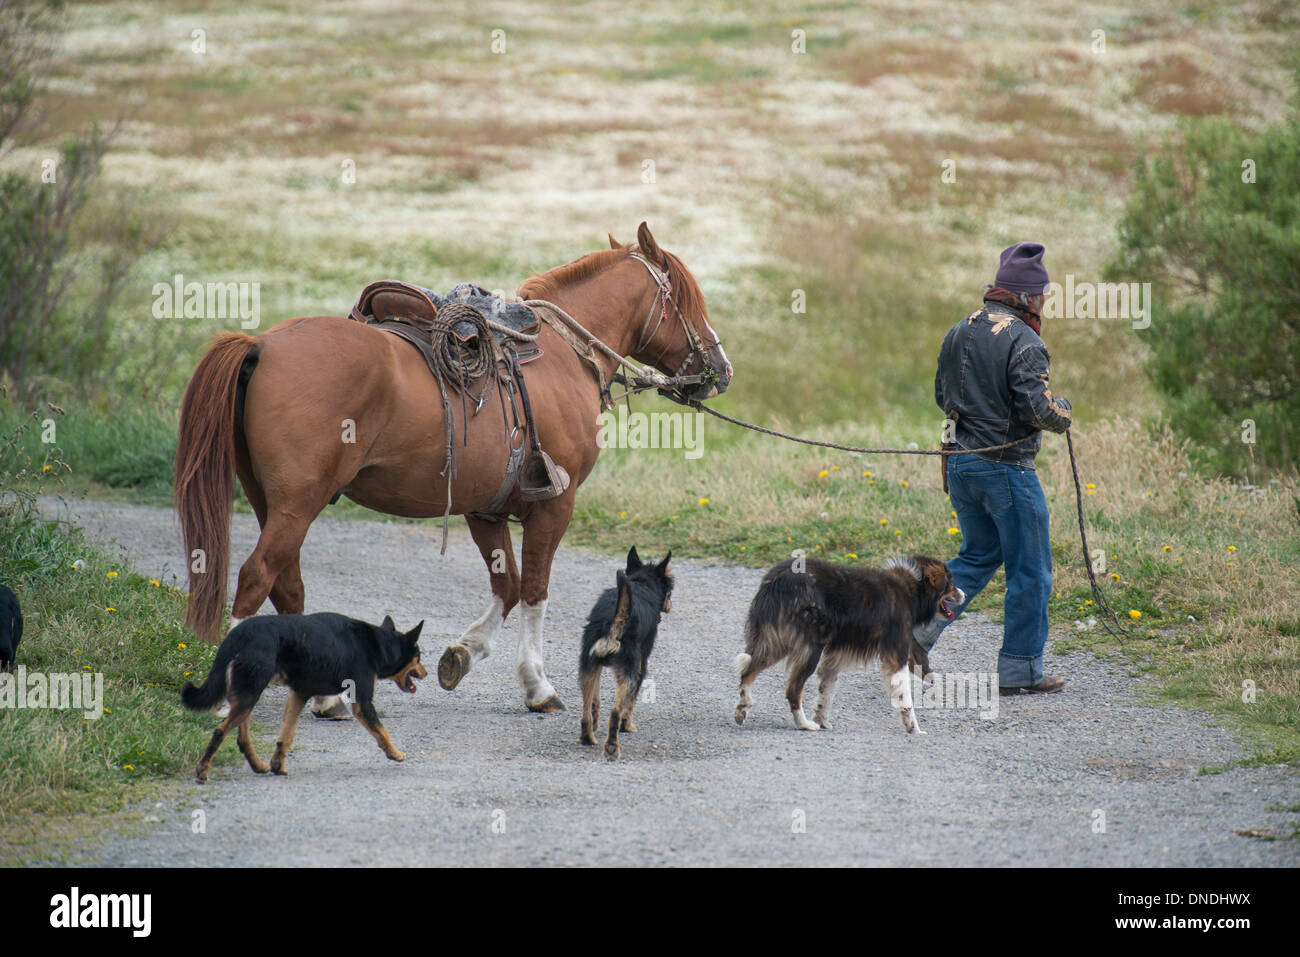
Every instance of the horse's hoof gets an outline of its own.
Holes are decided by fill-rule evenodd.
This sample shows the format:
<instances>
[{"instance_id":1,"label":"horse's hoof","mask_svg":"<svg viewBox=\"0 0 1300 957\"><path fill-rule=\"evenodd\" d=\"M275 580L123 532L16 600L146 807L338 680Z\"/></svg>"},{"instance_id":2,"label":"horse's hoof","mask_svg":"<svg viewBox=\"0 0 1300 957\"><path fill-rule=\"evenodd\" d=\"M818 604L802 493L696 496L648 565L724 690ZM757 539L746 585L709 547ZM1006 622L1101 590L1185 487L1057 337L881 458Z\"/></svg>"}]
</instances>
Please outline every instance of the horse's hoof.
<instances>
[{"instance_id":1,"label":"horse's hoof","mask_svg":"<svg viewBox=\"0 0 1300 957\"><path fill-rule=\"evenodd\" d=\"M566 709L556 693L539 703L526 705L531 712L543 713L553 713L565 711Z\"/></svg>"},{"instance_id":2,"label":"horse's hoof","mask_svg":"<svg viewBox=\"0 0 1300 957\"><path fill-rule=\"evenodd\" d=\"M471 658L467 649L459 645L452 645L447 648L440 660L438 667L438 679L441 686L446 690L453 690L470 670L471 666Z\"/></svg>"}]
</instances>

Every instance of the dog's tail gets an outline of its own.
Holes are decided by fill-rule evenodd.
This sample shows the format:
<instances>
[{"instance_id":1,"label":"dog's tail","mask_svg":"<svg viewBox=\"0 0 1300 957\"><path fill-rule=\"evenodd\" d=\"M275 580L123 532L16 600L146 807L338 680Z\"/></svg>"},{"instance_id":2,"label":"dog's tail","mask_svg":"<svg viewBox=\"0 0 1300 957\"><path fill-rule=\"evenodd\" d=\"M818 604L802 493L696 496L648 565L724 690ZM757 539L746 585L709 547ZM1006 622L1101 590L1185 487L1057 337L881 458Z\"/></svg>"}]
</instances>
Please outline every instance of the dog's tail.
<instances>
[{"instance_id":1,"label":"dog's tail","mask_svg":"<svg viewBox=\"0 0 1300 957\"><path fill-rule=\"evenodd\" d=\"M209 673L202 685L197 687L192 682L186 682L181 691L181 700L184 707L190 710L200 712L213 710L226 698L229 668L234 656L231 644L228 640L220 648Z\"/></svg>"},{"instance_id":2,"label":"dog's tail","mask_svg":"<svg viewBox=\"0 0 1300 957\"><path fill-rule=\"evenodd\" d=\"M621 648L621 639L630 618L632 599L630 585L623 570L617 573L617 589L618 595L616 609L609 631L592 646L591 653L594 658L604 658L617 654Z\"/></svg>"}]
</instances>

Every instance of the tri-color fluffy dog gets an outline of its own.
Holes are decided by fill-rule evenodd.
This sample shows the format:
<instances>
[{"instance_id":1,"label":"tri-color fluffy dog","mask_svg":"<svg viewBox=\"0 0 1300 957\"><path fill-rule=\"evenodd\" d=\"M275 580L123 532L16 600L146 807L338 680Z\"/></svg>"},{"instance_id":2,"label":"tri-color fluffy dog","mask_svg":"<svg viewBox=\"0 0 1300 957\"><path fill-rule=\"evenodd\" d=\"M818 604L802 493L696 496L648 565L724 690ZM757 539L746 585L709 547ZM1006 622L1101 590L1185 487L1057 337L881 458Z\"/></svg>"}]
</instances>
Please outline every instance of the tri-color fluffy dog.
<instances>
[{"instance_id":1,"label":"tri-color fluffy dog","mask_svg":"<svg viewBox=\"0 0 1300 957\"><path fill-rule=\"evenodd\" d=\"M329 612L307 615L269 615L248 618L232 629L221 645L207 679L198 688L188 681L180 693L184 707L196 711L213 710L229 697L231 711L216 730L195 772L198 782L206 781L212 758L230 729L238 727L237 744L253 772L286 775L285 764L301 711L309 699L318 695L337 695L349 689L354 699L353 712L391 760L402 761L406 755L396 749L374 710L373 698L378 678L393 680L403 692L416 693L415 678L426 678L417 641L424 621L405 634L398 632L390 616L378 626ZM257 757L249 732L250 712L271 680L278 677L291 689L270 766Z\"/></svg>"},{"instance_id":2,"label":"tri-color fluffy dog","mask_svg":"<svg viewBox=\"0 0 1300 957\"><path fill-rule=\"evenodd\" d=\"M785 657L787 661L787 698L797 727L802 730L830 729L829 717L838 673L846 665L879 659L893 706L899 709L908 733L921 733L915 717L908 668L909 661L928 672L928 656L912 637L913 629L940 617L950 620L965 598L942 561L924 556L892 558L881 570L831 564L813 559L796 558L770 568L751 604L746 631L745 652L739 656L740 696L734 720L741 725L753 704L751 686L758 673ZM803 688L820 661L820 695L813 722L803 714Z\"/></svg>"},{"instance_id":3,"label":"tri-color fluffy dog","mask_svg":"<svg viewBox=\"0 0 1300 957\"><path fill-rule=\"evenodd\" d=\"M641 562L634 546L628 552L626 571L617 572L616 587L606 590L597 601L590 614L584 631L579 672L584 701L581 722L581 743L596 745L595 733L599 720L600 679L603 667L612 668L617 680L617 692L609 720L609 729L604 751L607 758L616 759L620 754L619 731L633 732L632 715L662 614L671 610L672 577L669 567L671 552L658 564Z\"/></svg>"}]
</instances>

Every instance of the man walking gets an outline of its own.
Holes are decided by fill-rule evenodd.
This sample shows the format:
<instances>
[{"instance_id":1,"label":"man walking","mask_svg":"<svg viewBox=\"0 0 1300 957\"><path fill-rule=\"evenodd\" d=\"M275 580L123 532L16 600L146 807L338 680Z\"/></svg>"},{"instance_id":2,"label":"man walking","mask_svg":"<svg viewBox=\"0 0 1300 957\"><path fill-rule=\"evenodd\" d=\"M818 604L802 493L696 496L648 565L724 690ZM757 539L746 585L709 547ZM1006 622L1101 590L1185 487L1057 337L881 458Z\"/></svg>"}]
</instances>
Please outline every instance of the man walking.
<instances>
[{"instance_id":1,"label":"man walking","mask_svg":"<svg viewBox=\"0 0 1300 957\"><path fill-rule=\"evenodd\" d=\"M1063 678L1044 675L1042 658L1048 632L1048 603L1052 582L1048 508L1034 467L1043 429L1064 433L1071 425L1071 406L1066 399L1053 396L1048 386L1049 355L1040 334L1044 293L1049 281L1041 243L1020 242L1003 251L994 284L985 288L983 307L950 329L941 347L935 384L935 399L950 421L945 434L965 449L1017 443L997 452L946 457L946 482L963 537L959 555L948 563L956 585L967 595L963 609L984 588L1000 566L1005 566L1004 637L998 661L1001 694L1057 692L1066 685ZM916 639L928 651L937 640L946 622L917 629Z\"/></svg>"}]
</instances>

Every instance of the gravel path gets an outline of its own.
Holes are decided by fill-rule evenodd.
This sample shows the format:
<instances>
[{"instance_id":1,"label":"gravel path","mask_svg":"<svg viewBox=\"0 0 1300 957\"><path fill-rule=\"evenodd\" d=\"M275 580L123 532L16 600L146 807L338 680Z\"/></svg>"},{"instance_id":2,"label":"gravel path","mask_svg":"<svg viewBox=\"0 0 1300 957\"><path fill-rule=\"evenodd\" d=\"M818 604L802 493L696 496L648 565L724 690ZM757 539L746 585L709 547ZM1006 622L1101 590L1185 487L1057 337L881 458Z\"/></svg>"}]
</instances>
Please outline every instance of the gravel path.
<instances>
[{"instance_id":1,"label":"gravel path","mask_svg":"<svg viewBox=\"0 0 1300 957\"><path fill-rule=\"evenodd\" d=\"M144 808L151 821L141 834L107 836L82 850L80 863L114 865L243 866L312 865L1289 865L1300 863L1300 841L1238 837L1238 829L1266 827L1289 833L1300 782L1288 768L1255 768L1201 776L1201 767L1228 763L1243 754L1229 733L1204 715L1142 703L1141 682L1084 655L1049 656L1049 670L1070 679L1065 694L1003 700L993 721L973 709L918 711L925 737L906 736L874 670L841 677L834 731L797 732L785 705L780 667L759 676L756 707L743 728L734 724L734 664L747 605L762 572L674 559L677 587L651 665L655 699L637 705L638 732L624 737L622 760L613 764L578 743L577 651L581 627L595 594L613 583L616 560L562 547L556 558L546 634L546 669L570 710L550 717L527 713L513 671L515 616L488 657L450 694L431 677L413 697L381 684L377 706L407 762L389 763L357 723L302 719L286 778L254 775L244 766L215 768L211 783ZM321 520L308 535L302 561L309 611L332 610L375 621L390 612L402 628L426 618L422 647L429 664L487 606L487 575L462 525L442 559L434 525ZM184 570L177 526L168 510L80 501L44 502L46 515L71 515L95 540L115 541L141 573L164 578ZM937 670L974 673L994 667L1000 627L975 614L950 627L932 659ZM286 691L270 688L256 711L268 757ZM255 519L240 514L234 522L232 576L257 539ZM206 833L191 831L193 810L204 810ZM641 552L658 557L660 543L640 542ZM604 711L613 698L606 678Z\"/></svg>"}]
</instances>

